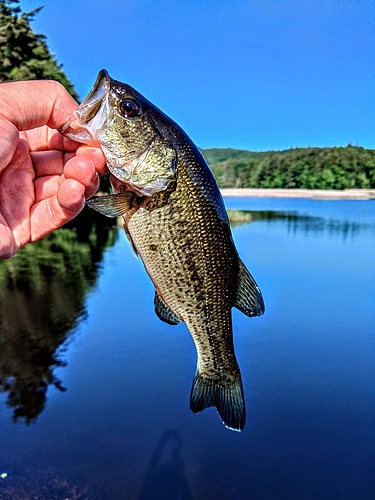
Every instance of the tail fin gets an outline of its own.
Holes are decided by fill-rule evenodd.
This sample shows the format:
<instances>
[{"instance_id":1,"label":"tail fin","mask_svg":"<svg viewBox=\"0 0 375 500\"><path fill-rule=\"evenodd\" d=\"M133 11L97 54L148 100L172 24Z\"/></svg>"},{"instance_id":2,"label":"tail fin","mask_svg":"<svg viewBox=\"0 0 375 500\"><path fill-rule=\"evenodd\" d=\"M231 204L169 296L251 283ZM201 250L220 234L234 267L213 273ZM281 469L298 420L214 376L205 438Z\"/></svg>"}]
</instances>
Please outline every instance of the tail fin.
<instances>
[{"instance_id":1,"label":"tail fin","mask_svg":"<svg viewBox=\"0 0 375 500\"><path fill-rule=\"evenodd\" d=\"M243 430L246 419L246 414L244 397L241 377L239 372L235 380L225 379L217 379L207 378L201 375L197 369L193 382L190 399L190 408L194 413L198 413L211 406L215 406L220 417L223 423L227 428L238 431Z\"/></svg>"}]
</instances>

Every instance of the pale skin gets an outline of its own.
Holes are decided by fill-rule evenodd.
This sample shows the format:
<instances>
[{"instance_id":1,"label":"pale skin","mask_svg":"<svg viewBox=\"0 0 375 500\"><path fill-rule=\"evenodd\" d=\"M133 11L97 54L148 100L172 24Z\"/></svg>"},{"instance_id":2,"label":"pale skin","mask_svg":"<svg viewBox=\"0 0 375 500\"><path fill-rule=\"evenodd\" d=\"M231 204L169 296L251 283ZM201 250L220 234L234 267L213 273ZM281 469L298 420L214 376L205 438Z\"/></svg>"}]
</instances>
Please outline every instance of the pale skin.
<instances>
[{"instance_id":1,"label":"pale skin","mask_svg":"<svg viewBox=\"0 0 375 500\"><path fill-rule=\"evenodd\" d=\"M78 106L62 85L54 81L26 81L0 84L0 259L9 258L28 243L38 240L75 217L82 209L86 200L95 193L99 185L99 176L107 171L103 154L99 148L85 146L63 137L57 131L69 118Z\"/></svg>"}]
</instances>

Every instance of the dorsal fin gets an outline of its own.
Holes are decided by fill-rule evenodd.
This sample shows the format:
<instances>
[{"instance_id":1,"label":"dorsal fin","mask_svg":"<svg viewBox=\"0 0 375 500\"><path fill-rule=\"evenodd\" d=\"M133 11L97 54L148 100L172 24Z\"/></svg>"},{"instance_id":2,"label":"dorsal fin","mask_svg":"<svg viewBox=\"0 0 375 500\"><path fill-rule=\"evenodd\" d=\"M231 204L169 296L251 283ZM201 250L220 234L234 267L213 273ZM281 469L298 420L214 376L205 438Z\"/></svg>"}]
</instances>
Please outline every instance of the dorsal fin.
<instances>
[{"instance_id":1,"label":"dorsal fin","mask_svg":"<svg viewBox=\"0 0 375 500\"><path fill-rule=\"evenodd\" d=\"M246 315L250 317L263 315L265 308L263 298L260 290L255 281L245 266L240 258L239 260L238 282L234 306Z\"/></svg>"}]
</instances>

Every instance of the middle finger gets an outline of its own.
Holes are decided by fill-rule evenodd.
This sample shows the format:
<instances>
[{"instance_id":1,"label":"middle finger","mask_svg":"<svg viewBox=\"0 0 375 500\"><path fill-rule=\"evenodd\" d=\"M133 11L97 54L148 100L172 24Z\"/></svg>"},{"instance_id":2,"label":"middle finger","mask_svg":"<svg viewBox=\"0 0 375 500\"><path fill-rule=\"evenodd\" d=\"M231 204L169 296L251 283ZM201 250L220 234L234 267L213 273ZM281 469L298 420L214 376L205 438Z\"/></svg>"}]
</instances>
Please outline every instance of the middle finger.
<instances>
[{"instance_id":1,"label":"middle finger","mask_svg":"<svg viewBox=\"0 0 375 500\"><path fill-rule=\"evenodd\" d=\"M62 183L63 179L61 176L54 175L50 176L46 176L39 178L34 181L35 195L35 203L50 198L56 194L61 183Z\"/></svg>"}]
</instances>

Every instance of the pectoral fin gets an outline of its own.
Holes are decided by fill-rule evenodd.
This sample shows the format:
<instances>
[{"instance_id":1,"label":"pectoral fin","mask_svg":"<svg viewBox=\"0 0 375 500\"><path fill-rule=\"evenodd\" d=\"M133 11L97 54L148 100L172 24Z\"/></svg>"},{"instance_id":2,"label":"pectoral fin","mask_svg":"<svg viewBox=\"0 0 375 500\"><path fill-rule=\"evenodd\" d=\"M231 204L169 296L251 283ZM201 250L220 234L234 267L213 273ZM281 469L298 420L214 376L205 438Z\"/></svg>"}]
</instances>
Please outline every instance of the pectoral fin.
<instances>
[{"instance_id":1,"label":"pectoral fin","mask_svg":"<svg viewBox=\"0 0 375 500\"><path fill-rule=\"evenodd\" d=\"M250 317L263 315L265 308L263 298L260 290L255 281L241 260L239 259L238 283L234 306L246 315Z\"/></svg>"},{"instance_id":2,"label":"pectoral fin","mask_svg":"<svg viewBox=\"0 0 375 500\"><path fill-rule=\"evenodd\" d=\"M173 312L156 291L155 292L155 297L154 301L155 311L159 319L171 325L176 325L181 322L180 318Z\"/></svg>"},{"instance_id":3,"label":"pectoral fin","mask_svg":"<svg viewBox=\"0 0 375 500\"><path fill-rule=\"evenodd\" d=\"M104 196L95 196L89 199L86 203L89 206L104 215L108 217L113 217L122 216L132 208L138 204L139 204L140 198L134 195L134 193L128 192L124 192L120 193Z\"/></svg>"}]
</instances>

